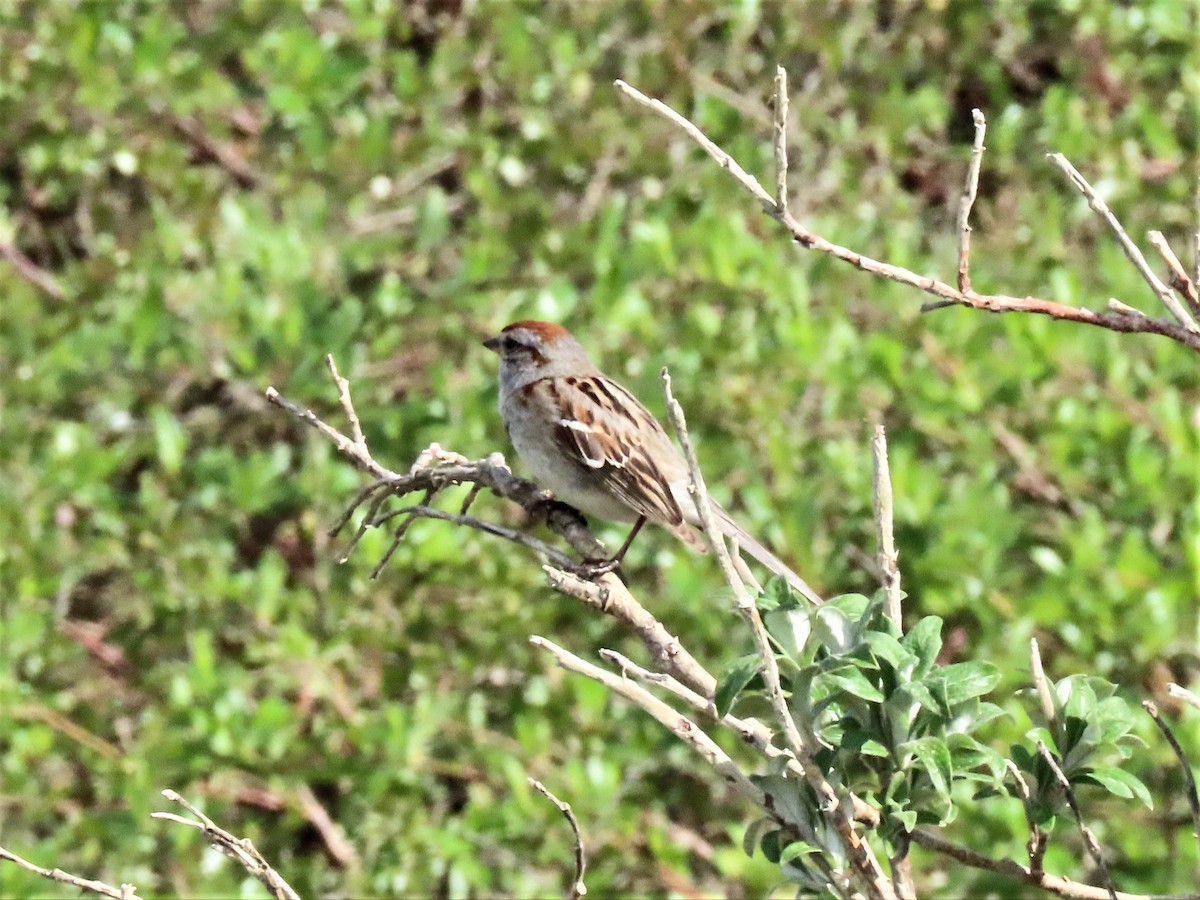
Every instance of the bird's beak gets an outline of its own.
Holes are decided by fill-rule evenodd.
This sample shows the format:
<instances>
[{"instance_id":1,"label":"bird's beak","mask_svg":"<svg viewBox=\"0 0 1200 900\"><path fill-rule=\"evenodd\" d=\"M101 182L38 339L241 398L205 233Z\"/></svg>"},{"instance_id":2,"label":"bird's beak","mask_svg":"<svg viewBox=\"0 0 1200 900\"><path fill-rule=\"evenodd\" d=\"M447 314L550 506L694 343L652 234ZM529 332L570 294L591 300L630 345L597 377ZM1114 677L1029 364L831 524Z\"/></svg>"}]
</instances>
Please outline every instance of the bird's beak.
<instances>
[{"instance_id":1,"label":"bird's beak","mask_svg":"<svg viewBox=\"0 0 1200 900\"><path fill-rule=\"evenodd\" d=\"M499 352L500 342L500 338L498 334L482 342L482 345L493 352Z\"/></svg>"}]
</instances>

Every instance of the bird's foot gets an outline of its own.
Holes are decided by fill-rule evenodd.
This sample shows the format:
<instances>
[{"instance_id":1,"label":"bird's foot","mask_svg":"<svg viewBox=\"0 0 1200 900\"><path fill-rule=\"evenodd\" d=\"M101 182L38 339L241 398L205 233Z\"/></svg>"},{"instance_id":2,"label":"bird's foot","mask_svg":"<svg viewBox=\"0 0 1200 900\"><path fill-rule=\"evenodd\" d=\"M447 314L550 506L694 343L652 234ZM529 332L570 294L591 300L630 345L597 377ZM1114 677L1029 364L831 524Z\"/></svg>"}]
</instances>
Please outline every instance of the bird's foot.
<instances>
[{"instance_id":1,"label":"bird's foot","mask_svg":"<svg viewBox=\"0 0 1200 900\"><path fill-rule=\"evenodd\" d=\"M578 577L590 581L595 581L607 574L614 572L619 568L621 560L617 558L610 559L590 559L571 566L565 570Z\"/></svg>"}]
</instances>

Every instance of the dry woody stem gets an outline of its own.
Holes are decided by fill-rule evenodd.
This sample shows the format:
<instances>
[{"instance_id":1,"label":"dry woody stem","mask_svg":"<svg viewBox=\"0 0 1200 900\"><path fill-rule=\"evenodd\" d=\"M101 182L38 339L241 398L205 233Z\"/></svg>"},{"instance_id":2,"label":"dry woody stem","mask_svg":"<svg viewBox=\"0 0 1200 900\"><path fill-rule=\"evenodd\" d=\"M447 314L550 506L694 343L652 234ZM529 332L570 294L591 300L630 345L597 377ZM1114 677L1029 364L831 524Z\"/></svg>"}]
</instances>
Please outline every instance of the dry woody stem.
<instances>
[{"instance_id":1,"label":"dry woody stem","mask_svg":"<svg viewBox=\"0 0 1200 900\"><path fill-rule=\"evenodd\" d=\"M1191 766L1184 751L1170 727L1162 717L1156 704L1148 700L1143 702L1142 706L1154 721L1178 760L1185 782L1185 791L1193 823L1194 836L1200 841L1200 794L1198 794L1197 785Z\"/></svg>"},{"instance_id":2,"label":"dry woody stem","mask_svg":"<svg viewBox=\"0 0 1200 900\"><path fill-rule=\"evenodd\" d=\"M1050 768L1063 792L1068 805L1072 812L1086 848L1096 865L1109 896L1116 900L1117 894L1101 848L1093 832L1087 826L1071 785L1054 756L1043 741L1039 740L1037 746L1039 755Z\"/></svg>"},{"instance_id":3,"label":"dry woody stem","mask_svg":"<svg viewBox=\"0 0 1200 900\"><path fill-rule=\"evenodd\" d=\"M971 157L960 206L957 225L959 234L958 265L957 285L961 292L969 292L971 288L969 273L969 261L971 238L970 213L977 195L986 129L986 120L980 109L971 109L975 128Z\"/></svg>"},{"instance_id":4,"label":"dry woody stem","mask_svg":"<svg viewBox=\"0 0 1200 900\"><path fill-rule=\"evenodd\" d=\"M556 796L541 782L532 778L527 778L528 784L548 799L564 816L573 832L574 840L575 871L574 878L569 894L570 900L577 900L587 894L587 890L584 880L586 865L585 851L581 832L578 822L570 805Z\"/></svg>"},{"instance_id":5,"label":"dry woody stem","mask_svg":"<svg viewBox=\"0 0 1200 900\"><path fill-rule=\"evenodd\" d=\"M872 443L872 452L874 468L874 510L877 530L878 552L878 564L883 588L887 598L887 614L898 629L902 627L901 588L901 579L894 536L894 506L885 430L882 425L877 425Z\"/></svg>"},{"instance_id":6,"label":"dry woody stem","mask_svg":"<svg viewBox=\"0 0 1200 900\"><path fill-rule=\"evenodd\" d=\"M152 813L153 818L171 821L201 831L218 850L234 859L263 885L275 900L299 900L299 895L263 857L248 838L238 838L218 825L210 818L176 792L168 789L161 793L165 798L182 806L195 818L191 819L171 813Z\"/></svg>"},{"instance_id":7,"label":"dry woody stem","mask_svg":"<svg viewBox=\"0 0 1200 900\"><path fill-rule=\"evenodd\" d=\"M841 798L818 767L812 761L812 747L817 743L809 731L808 737L802 734L792 714L782 687L778 665L769 636L756 603L733 566L713 517L704 481L681 407L672 394L670 376L664 367L662 374L669 418L675 430L689 467L689 487L708 542L735 596L736 609L748 624L761 662L764 681L777 719L783 731L785 743L804 771L805 778L816 794L823 812L840 837L855 874L865 892L872 897L894 897L895 893L892 883L883 872L870 845L855 830L848 797Z\"/></svg>"},{"instance_id":8,"label":"dry woody stem","mask_svg":"<svg viewBox=\"0 0 1200 900\"><path fill-rule=\"evenodd\" d=\"M851 249L835 244L805 227L730 156L710 139L693 123L659 100L648 97L622 80L616 80L615 87L627 98L661 116L695 142L760 204L765 213L780 223L800 246L832 256L872 275L906 284L939 299L926 307L932 309L948 305L958 305L991 312L1021 312L1037 314L1125 333L1161 334L1200 353L1200 330L1167 287L1157 280L1127 236L1122 244L1132 261L1141 258L1140 270L1166 305L1184 313L1177 321L1111 311L1100 312L1031 296L1020 297L997 294L981 294L973 290L961 289L931 276L918 274L902 267L879 261ZM1087 183L1076 171L1076 185L1082 192ZM1102 204L1087 185L1088 200ZM1120 226L1109 211L1106 220Z\"/></svg>"}]
</instances>

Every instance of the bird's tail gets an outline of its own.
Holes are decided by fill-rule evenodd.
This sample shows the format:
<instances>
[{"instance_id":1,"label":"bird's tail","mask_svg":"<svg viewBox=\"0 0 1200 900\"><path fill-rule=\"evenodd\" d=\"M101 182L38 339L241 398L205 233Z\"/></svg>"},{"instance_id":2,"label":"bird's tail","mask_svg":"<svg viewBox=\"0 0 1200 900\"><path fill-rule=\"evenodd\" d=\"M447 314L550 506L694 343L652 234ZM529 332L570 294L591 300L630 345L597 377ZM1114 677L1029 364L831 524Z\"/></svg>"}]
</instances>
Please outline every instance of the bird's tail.
<instances>
[{"instance_id":1,"label":"bird's tail","mask_svg":"<svg viewBox=\"0 0 1200 900\"><path fill-rule=\"evenodd\" d=\"M721 506L710 499L718 525L726 537L737 539L740 549L764 566L773 574L784 578L793 589L815 604L821 604L823 600L804 580L775 555L735 522Z\"/></svg>"}]
</instances>

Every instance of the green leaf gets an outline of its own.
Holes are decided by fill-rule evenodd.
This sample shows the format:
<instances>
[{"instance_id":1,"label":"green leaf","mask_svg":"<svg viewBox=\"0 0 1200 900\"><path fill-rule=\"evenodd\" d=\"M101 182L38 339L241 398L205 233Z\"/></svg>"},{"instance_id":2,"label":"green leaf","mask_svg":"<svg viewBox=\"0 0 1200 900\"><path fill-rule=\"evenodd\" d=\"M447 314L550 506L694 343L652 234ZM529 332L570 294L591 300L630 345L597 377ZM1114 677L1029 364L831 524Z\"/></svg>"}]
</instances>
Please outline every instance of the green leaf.
<instances>
[{"instance_id":1,"label":"green leaf","mask_svg":"<svg viewBox=\"0 0 1200 900\"><path fill-rule=\"evenodd\" d=\"M948 800L950 793L950 783L953 771L951 755L945 741L934 737L925 737L908 743L897 748L898 754L912 753L921 764L935 790L939 795Z\"/></svg>"},{"instance_id":2,"label":"green leaf","mask_svg":"<svg viewBox=\"0 0 1200 900\"><path fill-rule=\"evenodd\" d=\"M853 696L875 703L883 703L886 698L880 690L870 682L861 670L848 667L835 672L823 674L817 681L821 682L832 683Z\"/></svg>"},{"instance_id":3,"label":"green leaf","mask_svg":"<svg viewBox=\"0 0 1200 900\"><path fill-rule=\"evenodd\" d=\"M789 844L784 848L779 857L779 865L785 865L803 856L814 854L822 852L819 848L813 846L801 840L796 840Z\"/></svg>"},{"instance_id":4,"label":"green leaf","mask_svg":"<svg viewBox=\"0 0 1200 900\"><path fill-rule=\"evenodd\" d=\"M1153 809L1153 800L1145 784L1135 776L1122 769L1114 767L1096 767L1086 770L1072 780L1077 783L1091 783L1102 787L1116 796L1128 799L1135 797L1149 809Z\"/></svg>"},{"instance_id":5,"label":"green leaf","mask_svg":"<svg viewBox=\"0 0 1200 900\"><path fill-rule=\"evenodd\" d=\"M743 837L742 846L747 856L753 857L761 839L767 830L775 825L775 820L767 815L753 821L748 825Z\"/></svg>"},{"instance_id":6,"label":"green leaf","mask_svg":"<svg viewBox=\"0 0 1200 900\"><path fill-rule=\"evenodd\" d=\"M807 786L793 778L789 778L778 775L751 776L751 781L770 796L774 806L784 821L797 824L804 828L810 828L816 811L814 802L807 794Z\"/></svg>"},{"instance_id":7,"label":"green leaf","mask_svg":"<svg viewBox=\"0 0 1200 900\"><path fill-rule=\"evenodd\" d=\"M929 616L921 619L902 639L902 644L916 655L919 661L916 673L919 676L930 670L935 664L942 645L941 631L943 623L941 617Z\"/></svg>"},{"instance_id":8,"label":"green leaf","mask_svg":"<svg viewBox=\"0 0 1200 900\"><path fill-rule=\"evenodd\" d=\"M849 651L857 641L857 631L855 627L855 618L842 609L826 604L815 611L812 616L814 635L820 643L831 655L839 656Z\"/></svg>"},{"instance_id":9,"label":"green leaf","mask_svg":"<svg viewBox=\"0 0 1200 900\"><path fill-rule=\"evenodd\" d=\"M738 695L760 670L761 661L756 654L741 656L728 665L718 685L714 698L717 718L723 718L731 709Z\"/></svg>"},{"instance_id":10,"label":"green leaf","mask_svg":"<svg viewBox=\"0 0 1200 900\"><path fill-rule=\"evenodd\" d=\"M945 683L946 699L951 706L990 692L1000 680L1000 673L998 668L990 663L974 661L942 666L939 671Z\"/></svg>"},{"instance_id":11,"label":"green leaf","mask_svg":"<svg viewBox=\"0 0 1200 900\"><path fill-rule=\"evenodd\" d=\"M152 412L153 426L157 455L164 470L173 475L180 471L188 442L188 435L177 419L166 408L156 407Z\"/></svg>"},{"instance_id":12,"label":"green leaf","mask_svg":"<svg viewBox=\"0 0 1200 900\"><path fill-rule=\"evenodd\" d=\"M763 592L758 596L756 601L760 612L766 613L778 609L787 611L805 607L784 578L777 576L772 576L768 581Z\"/></svg>"},{"instance_id":13,"label":"green leaf","mask_svg":"<svg viewBox=\"0 0 1200 900\"><path fill-rule=\"evenodd\" d=\"M799 666L807 657L806 648L812 629L812 612L805 609L793 609L787 610L780 608L763 615L764 624L786 658Z\"/></svg>"},{"instance_id":14,"label":"green leaf","mask_svg":"<svg viewBox=\"0 0 1200 900\"><path fill-rule=\"evenodd\" d=\"M888 749L884 744L872 737L870 733L860 728L847 728L843 733L838 744L840 749L868 756L887 758L890 754Z\"/></svg>"},{"instance_id":15,"label":"green leaf","mask_svg":"<svg viewBox=\"0 0 1200 900\"><path fill-rule=\"evenodd\" d=\"M870 650L877 658L890 664L898 673L905 674L909 668L916 663L916 658L913 653L904 647L899 640L889 634L877 631L868 631L863 637Z\"/></svg>"}]
</instances>

